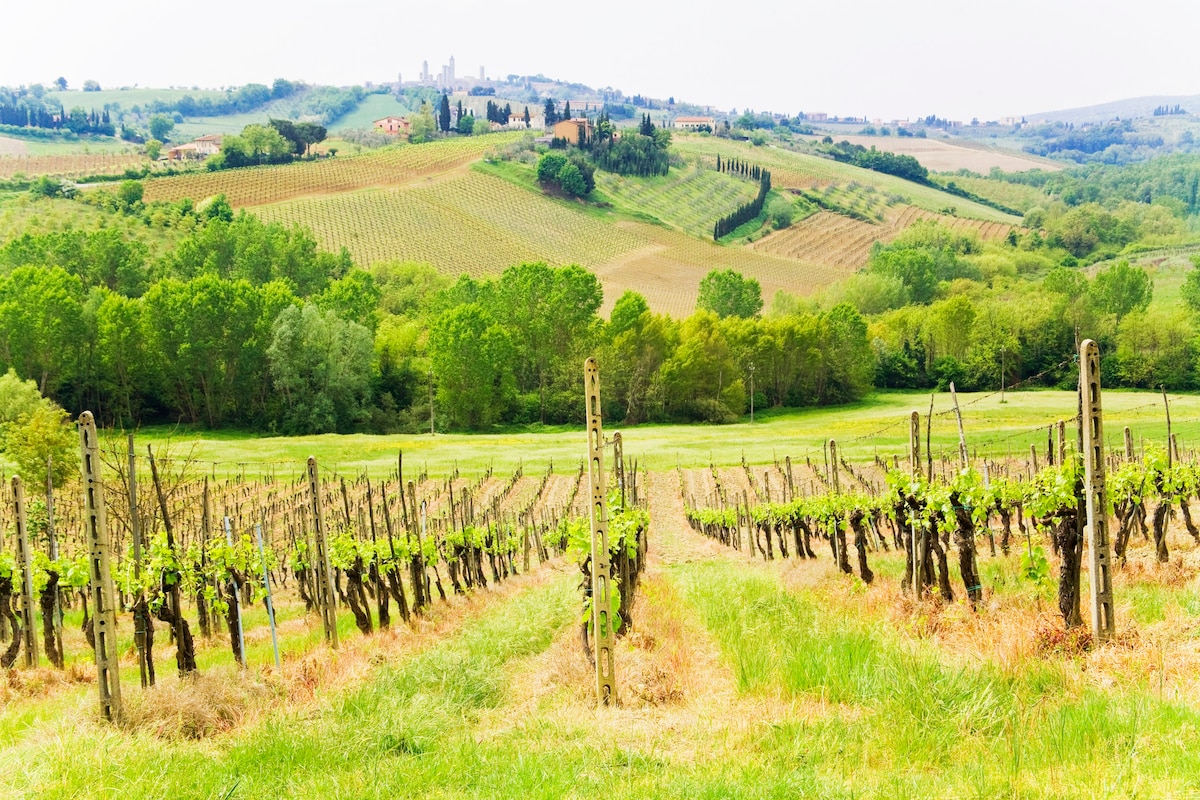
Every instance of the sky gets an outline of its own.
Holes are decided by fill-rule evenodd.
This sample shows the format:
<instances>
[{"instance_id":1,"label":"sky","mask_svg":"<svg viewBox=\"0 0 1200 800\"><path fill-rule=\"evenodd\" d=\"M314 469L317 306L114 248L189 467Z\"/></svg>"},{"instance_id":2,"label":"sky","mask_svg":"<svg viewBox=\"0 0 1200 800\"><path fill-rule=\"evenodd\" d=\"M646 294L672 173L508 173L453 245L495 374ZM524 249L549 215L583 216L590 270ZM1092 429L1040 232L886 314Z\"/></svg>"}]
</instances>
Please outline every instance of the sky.
<instances>
[{"instance_id":1,"label":"sky","mask_svg":"<svg viewBox=\"0 0 1200 800\"><path fill-rule=\"evenodd\" d=\"M127 85L216 87L285 78L338 85L415 78L426 58L433 73L454 54L459 75L477 75L482 64L491 78L528 73L728 109L905 119L932 114L951 119L986 119L1076 107L1136 96L1200 94L1200 76L1192 39L1200 25L1198 0L954 0L760 1L749 3L507 3L454 0L431 2L222 0L148 5L140 0L59 0L50 6L5 0L0 26L11 32L0 49L0 85L48 83L62 74L74 89L93 78L105 88Z\"/></svg>"}]
</instances>

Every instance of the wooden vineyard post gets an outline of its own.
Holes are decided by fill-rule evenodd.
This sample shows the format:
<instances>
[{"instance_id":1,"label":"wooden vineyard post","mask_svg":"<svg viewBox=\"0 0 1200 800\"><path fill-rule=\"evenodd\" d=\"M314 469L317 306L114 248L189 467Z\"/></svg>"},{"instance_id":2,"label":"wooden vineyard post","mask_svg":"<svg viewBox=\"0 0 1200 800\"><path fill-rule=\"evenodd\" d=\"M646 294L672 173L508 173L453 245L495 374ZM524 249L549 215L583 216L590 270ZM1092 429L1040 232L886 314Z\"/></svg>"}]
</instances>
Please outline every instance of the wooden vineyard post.
<instances>
[{"instance_id":1,"label":"wooden vineyard post","mask_svg":"<svg viewBox=\"0 0 1200 800\"><path fill-rule=\"evenodd\" d=\"M608 541L608 519L605 475L603 465L603 442L598 364L594 358L588 358L584 365L584 375L589 451L589 471L591 491L590 515L592 536L591 545L592 618L595 643L595 661L598 699L603 704L615 704L617 700L614 660L614 627L611 623L612 607L609 582L611 578L610 557Z\"/></svg>"},{"instance_id":2,"label":"wooden vineyard post","mask_svg":"<svg viewBox=\"0 0 1200 800\"><path fill-rule=\"evenodd\" d=\"M325 639L333 649L338 649L338 637L334 607L334 591L331 565L329 560L322 509L318 466L315 457L309 456L307 463L307 469L315 545L315 552L311 554L310 567L313 571L317 602L322 618Z\"/></svg>"},{"instance_id":3,"label":"wooden vineyard post","mask_svg":"<svg viewBox=\"0 0 1200 800\"><path fill-rule=\"evenodd\" d=\"M1090 553L1091 591L1091 612L1093 632L1097 642L1108 641L1115 633L1115 624L1110 563L1110 545L1108 529L1102 410L1101 399L1099 351L1096 343L1090 339L1083 342L1080 349L1080 383L1085 394L1082 402L1086 506L1086 536Z\"/></svg>"},{"instance_id":4,"label":"wooden vineyard post","mask_svg":"<svg viewBox=\"0 0 1200 800\"><path fill-rule=\"evenodd\" d=\"M142 535L137 506L137 488L136 459L133 433L127 434L128 479L128 496L133 552L135 584L138 588L133 600L134 608L134 630L135 648L138 654L139 674L142 689L154 684L152 671L154 666L147 661L147 630L152 625L144 601L141 585Z\"/></svg>"},{"instance_id":5,"label":"wooden vineyard post","mask_svg":"<svg viewBox=\"0 0 1200 800\"><path fill-rule=\"evenodd\" d=\"M13 500L16 519L18 550L22 579L21 585L23 637L24 638L25 664L26 668L37 668L39 660L38 656L33 599L33 555L29 545L26 513L22 480L15 475L12 479Z\"/></svg>"},{"instance_id":6,"label":"wooden vineyard post","mask_svg":"<svg viewBox=\"0 0 1200 800\"><path fill-rule=\"evenodd\" d=\"M924 583L923 579L925 572L924 557L926 550L923 544L924 536L923 529L919 529L917 523L915 509L911 513L911 546L913 550L912 562L913 566L912 584L914 589L914 595L917 599L921 599L923 595ZM913 410L910 417L910 476L915 481L920 473L920 436L921 428L919 411Z\"/></svg>"},{"instance_id":7,"label":"wooden vineyard post","mask_svg":"<svg viewBox=\"0 0 1200 800\"><path fill-rule=\"evenodd\" d=\"M113 583L110 568L110 545L107 528L104 488L101 479L96 429L93 414L84 411L79 422L83 486L85 501L85 522L89 546L89 564L90 590L93 613L95 652L101 710L108 720L118 720L121 715L121 698Z\"/></svg>"},{"instance_id":8,"label":"wooden vineyard post","mask_svg":"<svg viewBox=\"0 0 1200 800\"><path fill-rule=\"evenodd\" d=\"M1127 425L1124 429L1124 455L1125 463L1131 463L1134 459L1134 447L1132 434L1130 429Z\"/></svg>"},{"instance_id":9,"label":"wooden vineyard post","mask_svg":"<svg viewBox=\"0 0 1200 800\"><path fill-rule=\"evenodd\" d=\"M957 398L954 382L950 382L949 387L956 417L959 437L959 446L961 465L963 469L967 469L969 465L968 452L965 440L965 435L960 407Z\"/></svg>"}]
</instances>

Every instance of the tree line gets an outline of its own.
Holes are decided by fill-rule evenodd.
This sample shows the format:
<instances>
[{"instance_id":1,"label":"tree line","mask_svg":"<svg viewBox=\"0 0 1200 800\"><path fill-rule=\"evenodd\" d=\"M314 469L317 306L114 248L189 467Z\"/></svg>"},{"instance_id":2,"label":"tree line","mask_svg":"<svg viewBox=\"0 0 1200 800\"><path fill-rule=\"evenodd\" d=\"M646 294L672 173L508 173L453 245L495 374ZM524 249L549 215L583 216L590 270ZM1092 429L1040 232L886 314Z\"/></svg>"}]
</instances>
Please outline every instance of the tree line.
<instances>
[{"instance_id":1,"label":"tree line","mask_svg":"<svg viewBox=\"0 0 1200 800\"><path fill-rule=\"evenodd\" d=\"M738 174L750 176L759 183L758 191L754 200L744 204L730 214L718 220L714 225L713 239L718 240L734 231L741 226L757 218L762 214L764 205L771 188L771 173L757 166L748 165L742 162L736 162L731 166L728 160L724 164L726 170ZM722 170L722 164L718 158L718 170Z\"/></svg>"}]
</instances>

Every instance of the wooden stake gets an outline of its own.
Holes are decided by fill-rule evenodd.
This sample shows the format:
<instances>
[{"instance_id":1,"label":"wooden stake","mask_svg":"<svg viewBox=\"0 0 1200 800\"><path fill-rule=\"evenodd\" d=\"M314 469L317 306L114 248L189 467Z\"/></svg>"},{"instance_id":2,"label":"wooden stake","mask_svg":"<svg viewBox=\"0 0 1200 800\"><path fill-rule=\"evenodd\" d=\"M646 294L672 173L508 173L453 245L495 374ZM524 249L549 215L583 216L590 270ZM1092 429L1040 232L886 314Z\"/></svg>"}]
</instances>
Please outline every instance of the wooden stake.
<instances>
[{"instance_id":1,"label":"wooden stake","mask_svg":"<svg viewBox=\"0 0 1200 800\"><path fill-rule=\"evenodd\" d=\"M1083 342L1080 349L1080 382L1083 393L1082 416L1086 503L1086 534L1090 553L1091 587L1091 613L1094 636L1098 642L1108 641L1115 633L1115 623L1110 565L1105 469L1103 454L1103 426L1101 400L1099 351L1096 343L1090 339Z\"/></svg>"},{"instance_id":2,"label":"wooden stake","mask_svg":"<svg viewBox=\"0 0 1200 800\"><path fill-rule=\"evenodd\" d=\"M325 639L333 649L338 649L338 634L336 624L332 567L330 563L325 533L318 465L315 457L309 456L307 463L307 468L315 545L315 551L310 559L310 569L314 570L317 601L322 617Z\"/></svg>"},{"instance_id":3,"label":"wooden stake","mask_svg":"<svg viewBox=\"0 0 1200 800\"><path fill-rule=\"evenodd\" d=\"M21 589L24 645L25 653L25 666L31 669L37 667L39 662L37 644L33 598L33 554L29 544L27 526L27 515L24 500L23 482L19 476L13 476L12 481L13 500L16 519L18 554L22 574Z\"/></svg>"},{"instance_id":4,"label":"wooden stake","mask_svg":"<svg viewBox=\"0 0 1200 800\"><path fill-rule=\"evenodd\" d=\"M86 527L90 549L89 567L91 600L93 605L95 652L101 710L107 719L114 721L120 719L122 711L114 597L109 555L110 545L107 528L104 489L100 474L100 464L95 423L92 413L86 411L81 415L79 424Z\"/></svg>"},{"instance_id":5,"label":"wooden stake","mask_svg":"<svg viewBox=\"0 0 1200 800\"><path fill-rule=\"evenodd\" d=\"M605 474L603 465L604 445L602 428L599 371L595 358L588 358L584 365L584 375L589 451L589 470L591 494L590 516L592 533L591 552L592 616L595 647L596 681L599 702L606 705L617 703L614 657L614 626L612 622L612 600L610 591L611 571L608 537L608 517Z\"/></svg>"}]
</instances>

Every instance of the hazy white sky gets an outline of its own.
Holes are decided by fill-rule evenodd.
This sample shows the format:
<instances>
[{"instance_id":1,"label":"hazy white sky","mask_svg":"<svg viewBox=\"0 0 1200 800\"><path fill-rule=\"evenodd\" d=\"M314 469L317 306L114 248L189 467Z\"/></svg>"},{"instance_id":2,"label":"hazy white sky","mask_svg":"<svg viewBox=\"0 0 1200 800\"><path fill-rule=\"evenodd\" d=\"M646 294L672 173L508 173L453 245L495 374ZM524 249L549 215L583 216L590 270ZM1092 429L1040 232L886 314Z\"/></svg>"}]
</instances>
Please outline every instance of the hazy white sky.
<instances>
[{"instance_id":1,"label":"hazy white sky","mask_svg":"<svg viewBox=\"0 0 1200 800\"><path fill-rule=\"evenodd\" d=\"M900 118L934 114L957 119L986 118L1079 106L1148 94L1200 94L1200 75L1194 38L1200 27L1200 0L859 0L852 2L798 0L733 3L507 3L466 0L435 2L215 0L154 4L131 0L60 0L46 5L4 0L0 15L0 85L47 82L63 74L74 89L91 77L105 86L228 85L283 77L338 84L394 80L397 71L415 77L424 58L434 72L453 53L459 74L476 74L482 64L490 77L530 73L730 108Z\"/></svg>"}]
</instances>

